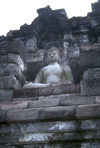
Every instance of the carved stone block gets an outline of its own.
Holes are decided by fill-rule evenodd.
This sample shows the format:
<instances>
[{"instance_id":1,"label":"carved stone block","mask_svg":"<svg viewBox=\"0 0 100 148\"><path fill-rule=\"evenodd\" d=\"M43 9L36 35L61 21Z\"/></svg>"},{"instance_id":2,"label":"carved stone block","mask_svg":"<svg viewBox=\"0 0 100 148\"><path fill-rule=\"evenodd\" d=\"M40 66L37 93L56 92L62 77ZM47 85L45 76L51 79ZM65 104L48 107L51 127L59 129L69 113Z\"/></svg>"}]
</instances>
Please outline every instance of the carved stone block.
<instances>
[{"instance_id":1,"label":"carved stone block","mask_svg":"<svg viewBox=\"0 0 100 148\"><path fill-rule=\"evenodd\" d=\"M96 105L81 105L77 107L76 112L76 118L79 119L96 119L100 118L100 105L94 104Z\"/></svg>"},{"instance_id":2,"label":"carved stone block","mask_svg":"<svg viewBox=\"0 0 100 148\"><path fill-rule=\"evenodd\" d=\"M11 101L12 100L13 92L12 90L0 90L0 102L9 101Z\"/></svg>"},{"instance_id":3,"label":"carved stone block","mask_svg":"<svg viewBox=\"0 0 100 148\"><path fill-rule=\"evenodd\" d=\"M81 94L84 95L100 95L100 68L92 68L88 70L83 74L82 80L80 84L82 85L80 85L81 87Z\"/></svg>"},{"instance_id":4,"label":"carved stone block","mask_svg":"<svg viewBox=\"0 0 100 148\"><path fill-rule=\"evenodd\" d=\"M11 75L16 77L18 81L22 84L24 84L26 80L24 75L20 67L16 64L3 64L1 65L0 66L0 75L1 77L6 76L10 76Z\"/></svg>"},{"instance_id":5,"label":"carved stone block","mask_svg":"<svg viewBox=\"0 0 100 148\"><path fill-rule=\"evenodd\" d=\"M24 45L22 41L1 41L0 44L0 53L17 53L23 55L23 53Z\"/></svg>"},{"instance_id":6,"label":"carved stone block","mask_svg":"<svg viewBox=\"0 0 100 148\"><path fill-rule=\"evenodd\" d=\"M20 83L16 78L17 77L11 76L3 76L5 77L0 77L0 89L14 89L12 88L17 89L21 88L21 84Z\"/></svg>"},{"instance_id":7,"label":"carved stone block","mask_svg":"<svg viewBox=\"0 0 100 148\"><path fill-rule=\"evenodd\" d=\"M40 120L56 120L54 119L62 120L63 119L64 120L75 119L75 107L73 106L69 106L71 107L68 106L66 107L54 107L46 108L42 110L41 111L39 115L40 116Z\"/></svg>"},{"instance_id":8,"label":"carved stone block","mask_svg":"<svg viewBox=\"0 0 100 148\"><path fill-rule=\"evenodd\" d=\"M10 53L9 53L7 57L8 59L8 63L17 64L22 70L23 72L24 68L24 63L21 57L19 56L21 55Z\"/></svg>"},{"instance_id":9,"label":"carved stone block","mask_svg":"<svg viewBox=\"0 0 100 148\"><path fill-rule=\"evenodd\" d=\"M31 121L35 121L39 119L39 113L40 109L20 109L22 110L17 110L9 111L7 112L6 121L7 123L12 122L20 122Z\"/></svg>"}]
</instances>

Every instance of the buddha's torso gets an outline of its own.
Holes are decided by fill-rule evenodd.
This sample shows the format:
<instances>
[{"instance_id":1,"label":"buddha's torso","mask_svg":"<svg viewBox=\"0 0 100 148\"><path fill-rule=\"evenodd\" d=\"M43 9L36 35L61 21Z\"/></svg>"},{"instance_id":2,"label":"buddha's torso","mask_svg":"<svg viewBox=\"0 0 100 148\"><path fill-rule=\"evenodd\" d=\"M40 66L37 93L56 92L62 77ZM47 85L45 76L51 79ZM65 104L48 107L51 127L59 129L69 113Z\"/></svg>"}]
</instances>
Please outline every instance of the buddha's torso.
<instances>
[{"instance_id":1,"label":"buddha's torso","mask_svg":"<svg viewBox=\"0 0 100 148\"><path fill-rule=\"evenodd\" d=\"M62 68L58 63L54 63L56 64L51 64L47 66L42 69L45 80L44 78L45 83L44 81L44 83L50 84L58 82L60 82L62 78L63 69Z\"/></svg>"}]
</instances>

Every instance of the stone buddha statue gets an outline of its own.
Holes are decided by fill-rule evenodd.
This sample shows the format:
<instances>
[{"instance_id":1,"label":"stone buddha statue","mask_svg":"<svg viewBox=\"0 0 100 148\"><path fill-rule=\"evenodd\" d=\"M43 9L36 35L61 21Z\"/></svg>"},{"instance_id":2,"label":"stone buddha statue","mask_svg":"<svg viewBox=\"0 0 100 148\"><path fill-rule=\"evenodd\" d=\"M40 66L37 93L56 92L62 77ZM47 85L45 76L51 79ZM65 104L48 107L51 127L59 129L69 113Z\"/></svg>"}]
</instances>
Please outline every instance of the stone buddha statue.
<instances>
[{"instance_id":1,"label":"stone buddha statue","mask_svg":"<svg viewBox=\"0 0 100 148\"><path fill-rule=\"evenodd\" d=\"M60 65L59 62L60 58L60 54L59 50L55 47L51 47L50 49L45 52L44 58L45 62L46 60L47 66L43 67L38 73L34 82L33 84L32 82L24 85L24 88L29 87L44 87L50 85L51 85L62 82L66 83L65 82L69 84L73 83L73 79L72 72L69 66L67 65Z\"/></svg>"}]
</instances>

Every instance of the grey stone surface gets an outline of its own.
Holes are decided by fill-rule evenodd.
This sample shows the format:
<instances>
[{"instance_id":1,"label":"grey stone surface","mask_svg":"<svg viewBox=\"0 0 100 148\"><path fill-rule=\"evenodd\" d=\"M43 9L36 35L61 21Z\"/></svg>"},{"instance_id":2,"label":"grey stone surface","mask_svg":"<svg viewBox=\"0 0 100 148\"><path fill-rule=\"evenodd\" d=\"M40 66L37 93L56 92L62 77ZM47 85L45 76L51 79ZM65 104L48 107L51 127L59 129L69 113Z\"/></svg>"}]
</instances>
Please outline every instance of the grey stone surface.
<instances>
[{"instance_id":1,"label":"grey stone surface","mask_svg":"<svg viewBox=\"0 0 100 148\"><path fill-rule=\"evenodd\" d=\"M8 76L0 77L0 89L20 89L21 88L21 84L20 83L16 78L15 76L10 76L12 75Z\"/></svg>"},{"instance_id":2,"label":"grey stone surface","mask_svg":"<svg viewBox=\"0 0 100 148\"><path fill-rule=\"evenodd\" d=\"M80 55L80 50L78 46L71 46L73 47L69 47L68 50L68 57L71 58L78 58Z\"/></svg>"},{"instance_id":3,"label":"grey stone surface","mask_svg":"<svg viewBox=\"0 0 100 148\"><path fill-rule=\"evenodd\" d=\"M79 105L84 104L82 105L89 104L94 104L95 102L95 97L93 96L67 96L69 97L62 98L60 101L60 105L66 106L71 105Z\"/></svg>"},{"instance_id":4,"label":"grey stone surface","mask_svg":"<svg viewBox=\"0 0 100 148\"><path fill-rule=\"evenodd\" d=\"M88 145L92 146L97 145L97 147L99 143L95 141L96 142L92 142L93 140L100 139L100 131L96 132L96 124L95 120L83 120L82 122L78 121L56 122L44 122L38 123L40 122L34 123L24 123L18 124L20 123L14 124L2 125L0 132L0 143L6 143L10 142L11 145L16 145L16 146L20 144L25 145L27 142L28 146L32 146L33 144L31 143L38 143L37 146L42 142L43 144L44 145L49 142L56 142L57 145L60 141L60 144L65 144L67 141L67 145L69 142L69 148L70 148L70 144L73 144L76 140L76 145L80 143L81 146L85 146L83 148ZM4 139L4 133L5 135L5 142ZM9 128L6 127L9 126ZM80 132L81 129L81 134ZM80 141L82 140L83 142ZM10 128L10 132L9 130ZM77 141L78 139L78 143ZM53 144L52 146L54 146ZM73 142L70 142L71 141Z\"/></svg>"},{"instance_id":5,"label":"grey stone surface","mask_svg":"<svg viewBox=\"0 0 100 148\"><path fill-rule=\"evenodd\" d=\"M78 142L74 143L76 142L68 143L69 142L65 143L61 143L55 144L56 143L52 144L38 144L28 145L24 145L24 148L100 148L100 142L81 142L83 143L80 142L76 143Z\"/></svg>"},{"instance_id":6,"label":"grey stone surface","mask_svg":"<svg viewBox=\"0 0 100 148\"><path fill-rule=\"evenodd\" d=\"M6 116L5 112L0 111L0 148L69 148L100 148L100 79L100 12L100 0L97 2L92 5L92 12L85 17L74 17L69 20L64 10L53 10L48 6L44 8L37 10L39 15L30 25L24 24L26 25L21 26L20 30L10 31L6 37L0 37L0 77L5 77L0 79L0 101L8 101L5 103L0 103L0 109L4 111L6 110L7 116ZM6 89L12 85L10 78L8 82L7 76L11 75L13 77L14 75L19 82L23 85L26 81L22 71L23 69L23 62L20 60L25 58L27 68L25 72L28 81L33 81L37 73L45 64L43 60L43 55L45 50L47 50L54 45L61 48L62 58L60 62L67 64L68 61L73 71L74 79L76 84L79 84L81 79L81 94L85 96L77 96L75 94L79 95L80 91L79 87L75 86L69 86L65 84L61 84L58 86L54 86L50 87L31 90L15 90L14 95L15 99L26 100L30 103L23 102L19 102L7 103L12 100L12 90L8 90ZM36 109L25 109L27 106L35 108ZM63 45L66 50L63 52ZM61 107L58 107L60 99L60 103ZM39 107L41 106L43 107L38 109L35 107ZM87 69L87 71L83 76L83 74ZM60 94L65 94L69 96L66 96ZM65 43L69 43L66 46ZM65 52L66 56L63 56ZM11 63L8 66L7 63ZM71 106L75 104L75 107ZM9 124L5 123L5 118L7 123ZM74 94L75 96L70 96ZM29 100L33 100L31 102Z\"/></svg>"},{"instance_id":7,"label":"grey stone surface","mask_svg":"<svg viewBox=\"0 0 100 148\"><path fill-rule=\"evenodd\" d=\"M5 112L0 111L0 123L1 123L5 122L6 116Z\"/></svg>"},{"instance_id":8,"label":"grey stone surface","mask_svg":"<svg viewBox=\"0 0 100 148\"><path fill-rule=\"evenodd\" d=\"M100 120L98 118L97 120L93 119L91 120L81 120L80 125L80 129L83 130L96 130L97 126L97 124Z\"/></svg>"},{"instance_id":9,"label":"grey stone surface","mask_svg":"<svg viewBox=\"0 0 100 148\"><path fill-rule=\"evenodd\" d=\"M0 58L0 63L3 64L17 64L22 70L23 72L24 68L24 63L20 55L16 53L4 53L6 54L1 53Z\"/></svg>"},{"instance_id":10,"label":"grey stone surface","mask_svg":"<svg viewBox=\"0 0 100 148\"><path fill-rule=\"evenodd\" d=\"M24 68L24 63L22 59L19 54L8 53L10 54L7 55L8 63L16 64L20 65L19 66L22 70L23 72Z\"/></svg>"},{"instance_id":11,"label":"grey stone surface","mask_svg":"<svg viewBox=\"0 0 100 148\"><path fill-rule=\"evenodd\" d=\"M100 96L96 96L96 104L100 104Z\"/></svg>"},{"instance_id":12,"label":"grey stone surface","mask_svg":"<svg viewBox=\"0 0 100 148\"><path fill-rule=\"evenodd\" d=\"M99 130L100 130L100 120L97 120L96 123L96 129Z\"/></svg>"},{"instance_id":13,"label":"grey stone surface","mask_svg":"<svg viewBox=\"0 0 100 148\"><path fill-rule=\"evenodd\" d=\"M88 51L92 52L99 51L100 47L100 43L90 44L92 43L81 43L80 46L80 50L83 51Z\"/></svg>"},{"instance_id":14,"label":"grey stone surface","mask_svg":"<svg viewBox=\"0 0 100 148\"><path fill-rule=\"evenodd\" d=\"M25 48L24 47L25 52L32 52L33 50L33 52L37 50L37 40L34 36L33 38L27 40Z\"/></svg>"},{"instance_id":15,"label":"grey stone surface","mask_svg":"<svg viewBox=\"0 0 100 148\"><path fill-rule=\"evenodd\" d=\"M16 77L23 85L25 83L25 79L26 80L24 75L20 67L15 64L9 64L6 68L6 70L4 74L7 75L11 75L9 74L16 76Z\"/></svg>"},{"instance_id":16,"label":"grey stone surface","mask_svg":"<svg viewBox=\"0 0 100 148\"><path fill-rule=\"evenodd\" d=\"M50 100L45 99L41 99L41 100L34 101L30 101L28 105L29 108L34 108L43 107L47 107L58 106L59 104L59 99L48 99Z\"/></svg>"},{"instance_id":17,"label":"grey stone surface","mask_svg":"<svg viewBox=\"0 0 100 148\"><path fill-rule=\"evenodd\" d=\"M7 113L6 122L21 122L26 121L26 122L30 121L45 120L56 120L54 119L63 120L75 119L75 107L50 107L48 108L43 108L45 109L40 108L36 109L38 108L23 110L18 110L8 111Z\"/></svg>"},{"instance_id":18,"label":"grey stone surface","mask_svg":"<svg viewBox=\"0 0 100 148\"><path fill-rule=\"evenodd\" d=\"M29 62L38 62L41 61L39 62L43 61L44 55L44 50L37 50L37 52L29 52L25 53L26 61Z\"/></svg>"},{"instance_id":19,"label":"grey stone surface","mask_svg":"<svg viewBox=\"0 0 100 148\"><path fill-rule=\"evenodd\" d=\"M1 88L0 93L0 102L7 101L11 101L13 97L13 90L2 90Z\"/></svg>"},{"instance_id":20,"label":"grey stone surface","mask_svg":"<svg viewBox=\"0 0 100 148\"><path fill-rule=\"evenodd\" d=\"M52 132L50 133L63 132L76 132L85 131L83 132L88 131L94 131L98 130L99 132L100 128L100 119L94 119L90 120L79 120L75 121L77 120L69 121L53 121L49 122L51 121L45 122L47 121L43 122L31 122L33 121L29 122L17 123L6 124L2 124L0 127L0 134L18 133L43 133L41 132L45 133L49 133Z\"/></svg>"},{"instance_id":21,"label":"grey stone surface","mask_svg":"<svg viewBox=\"0 0 100 148\"><path fill-rule=\"evenodd\" d=\"M52 86L50 86L43 88L37 88L31 89L33 88L29 89L31 88L27 89L29 88L26 89L24 88L20 90L15 90L14 93L14 98L21 98L28 97L43 96L55 95L62 94L69 94L73 93L71 94L75 93L79 93L80 91L79 85L70 84L62 83L58 83Z\"/></svg>"},{"instance_id":22,"label":"grey stone surface","mask_svg":"<svg viewBox=\"0 0 100 148\"><path fill-rule=\"evenodd\" d=\"M24 110L21 109L19 110L8 111L6 117L6 121L7 123L14 122L24 122L35 121L39 120L39 113L40 109L25 109L27 110L23 109Z\"/></svg>"},{"instance_id":23,"label":"grey stone surface","mask_svg":"<svg viewBox=\"0 0 100 148\"><path fill-rule=\"evenodd\" d=\"M41 96L31 97L26 97L22 98L20 97L16 98L18 97L14 98L13 97L13 101L19 101L28 100L26 101L31 100L33 101L38 100L43 100L43 99L47 100L54 99L59 99L57 100L62 99L63 99L70 96L77 96L81 95L77 93L74 93L70 94L62 94L60 95L61 94L57 95Z\"/></svg>"},{"instance_id":24,"label":"grey stone surface","mask_svg":"<svg viewBox=\"0 0 100 148\"><path fill-rule=\"evenodd\" d=\"M81 148L100 148L100 142L83 142L85 143L81 143Z\"/></svg>"},{"instance_id":25,"label":"grey stone surface","mask_svg":"<svg viewBox=\"0 0 100 148\"><path fill-rule=\"evenodd\" d=\"M100 68L92 68L94 69L90 69L85 72L82 79L80 87L81 89L81 94L84 95L100 95Z\"/></svg>"},{"instance_id":26,"label":"grey stone surface","mask_svg":"<svg viewBox=\"0 0 100 148\"><path fill-rule=\"evenodd\" d=\"M42 120L68 120L75 119L75 107L71 106L69 107L51 107L42 109L39 115L39 119Z\"/></svg>"},{"instance_id":27,"label":"grey stone surface","mask_svg":"<svg viewBox=\"0 0 100 148\"><path fill-rule=\"evenodd\" d=\"M81 105L77 107L76 112L76 118L79 119L93 119L100 118L100 105L96 105L98 104L94 105Z\"/></svg>"},{"instance_id":28,"label":"grey stone surface","mask_svg":"<svg viewBox=\"0 0 100 148\"><path fill-rule=\"evenodd\" d=\"M16 146L12 146L4 145L0 145L0 148L16 148Z\"/></svg>"},{"instance_id":29,"label":"grey stone surface","mask_svg":"<svg viewBox=\"0 0 100 148\"><path fill-rule=\"evenodd\" d=\"M7 134L8 135L2 134L0 134L0 144L2 145L6 145L10 143L11 141L11 137L9 133L9 135Z\"/></svg>"},{"instance_id":30,"label":"grey stone surface","mask_svg":"<svg viewBox=\"0 0 100 148\"><path fill-rule=\"evenodd\" d=\"M23 56L24 43L20 40L18 41L1 41L0 44L0 53L17 53Z\"/></svg>"},{"instance_id":31,"label":"grey stone surface","mask_svg":"<svg viewBox=\"0 0 100 148\"><path fill-rule=\"evenodd\" d=\"M24 75L20 67L16 64L1 64L0 67L0 74L1 78L3 76L10 76L11 75L16 76L16 77L22 84L25 83L26 80Z\"/></svg>"},{"instance_id":32,"label":"grey stone surface","mask_svg":"<svg viewBox=\"0 0 100 148\"><path fill-rule=\"evenodd\" d=\"M30 144L33 143L45 143L56 142L60 141L58 142L66 141L64 142L72 141L72 142L84 140L84 141L87 140L91 140L96 138L96 134L95 131L91 131L93 132L89 131L88 132L86 131L81 133L77 132L75 134L75 132L59 133L29 133L17 135L17 136L16 140L13 135L12 140L13 140L12 143L16 143L18 144L19 142L23 144L24 143ZM98 135L98 140L100 139Z\"/></svg>"},{"instance_id":33,"label":"grey stone surface","mask_svg":"<svg viewBox=\"0 0 100 148\"><path fill-rule=\"evenodd\" d=\"M28 103L29 102L25 101L16 102L18 101L14 102L16 101L12 102L6 102L0 103L0 110L4 111L11 110L24 109L26 109L28 107Z\"/></svg>"},{"instance_id":34,"label":"grey stone surface","mask_svg":"<svg viewBox=\"0 0 100 148\"><path fill-rule=\"evenodd\" d=\"M23 123L19 123L7 124L9 125L5 124L2 124L0 127L0 134L11 133L21 133L26 132L24 133L28 132L26 133L33 132L31 133L47 132L54 132L52 133L59 132L63 132L74 131L78 130L78 123L75 121L55 121L53 122L35 122L31 123L33 122ZM88 129L91 129L91 127L88 127Z\"/></svg>"},{"instance_id":35,"label":"grey stone surface","mask_svg":"<svg viewBox=\"0 0 100 148\"><path fill-rule=\"evenodd\" d=\"M85 52L86 51L80 53L80 57L78 58L71 58L70 57L69 62L71 66L71 68L73 72L74 80L76 84L79 83L80 83L80 81L84 72L88 69L91 68L96 68L98 67L99 69L100 65L100 51L96 51L92 52L88 51Z\"/></svg>"},{"instance_id":36,"label":"grey stone surface","mask_svg":"<svg viewBox=\"0 0 100 148\"><path fill-rule=\"evenodd\" d=\"M10 125L5 124L2 123L1 127L0 125L0 134L6 134L11 132L11 130Z\"/></svg>"}]
</instances>

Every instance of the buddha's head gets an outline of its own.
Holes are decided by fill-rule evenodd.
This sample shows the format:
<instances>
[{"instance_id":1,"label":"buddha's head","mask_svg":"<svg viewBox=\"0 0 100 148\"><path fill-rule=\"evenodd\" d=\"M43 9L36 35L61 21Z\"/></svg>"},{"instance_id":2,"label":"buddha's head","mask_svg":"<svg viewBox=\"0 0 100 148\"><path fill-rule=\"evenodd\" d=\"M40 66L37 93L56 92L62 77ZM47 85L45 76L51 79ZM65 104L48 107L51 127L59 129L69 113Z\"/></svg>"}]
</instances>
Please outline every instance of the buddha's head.
<instances>
[{"instance_id":1,"label":"buddha's head","mask_svg":"<svg viewBox=\"0 0 100 148\"><path fill-rule=\"evenodd\" d=\"M58 62L59 62L60 57L59 50L55 47L51 47L50 49L45 52L44 59L45 60L47 64Z\"/></svg>"}]
</instances>

